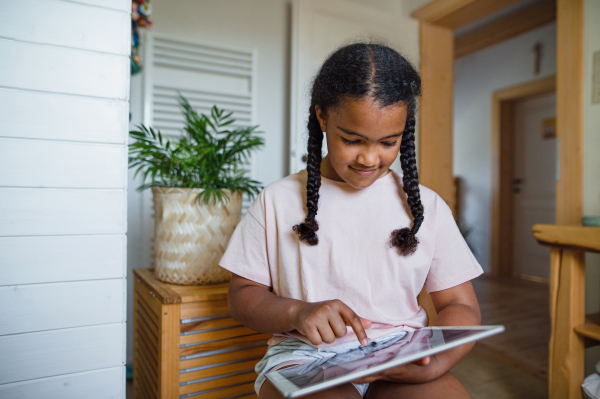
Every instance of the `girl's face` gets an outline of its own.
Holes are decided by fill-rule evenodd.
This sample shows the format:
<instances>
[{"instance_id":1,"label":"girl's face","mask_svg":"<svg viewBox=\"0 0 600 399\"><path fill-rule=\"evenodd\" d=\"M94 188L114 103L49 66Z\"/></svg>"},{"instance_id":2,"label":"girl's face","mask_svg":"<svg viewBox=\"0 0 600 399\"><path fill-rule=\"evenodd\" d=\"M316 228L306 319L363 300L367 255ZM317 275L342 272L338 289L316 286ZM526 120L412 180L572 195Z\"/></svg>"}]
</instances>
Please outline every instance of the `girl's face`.
<instances>
[{"instance_id":1,"label":"girl's face","mask_svg":"<svg viewBox=\"0 0 600 399\"><path fill-rule=\"evenodd\" d=\"M316 114L322 130L326 132L328 153L321 165L322 175L331 179L345 182L354 188L361 189L369 186L382 176L388 173L389 168L399 154L400 142L407 118L407 105L394 105L382 108L372 100L368 99L347 99L339 106L330 110L326 116L317 105Z\"/></svg>"}]
</instances>

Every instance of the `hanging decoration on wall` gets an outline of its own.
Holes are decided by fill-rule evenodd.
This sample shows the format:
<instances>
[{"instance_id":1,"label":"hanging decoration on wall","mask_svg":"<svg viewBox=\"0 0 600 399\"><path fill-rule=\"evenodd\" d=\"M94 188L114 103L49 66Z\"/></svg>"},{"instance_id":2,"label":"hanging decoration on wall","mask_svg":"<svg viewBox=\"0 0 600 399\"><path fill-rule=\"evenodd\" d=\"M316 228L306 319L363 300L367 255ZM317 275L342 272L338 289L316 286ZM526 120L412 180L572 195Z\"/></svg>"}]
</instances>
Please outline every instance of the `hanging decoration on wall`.
<instances>
[{"instance_id":1,"label":"hanging decoration on wall","mask_svg":"<svg viewBox=\"0 0 600 399\"><path fill-rule=\"evenodd\" d=\"M148 18L152 12L152 5L150 4L150 0L134 0L132 3L132 11L131 15L132 23L132 35L131 66L131 75L134 75L140 72L142 68L139 55L140 37L139 32L140 28L145 28L147 29L151 27L154 22Z\"/></svg>"}]
</instances>

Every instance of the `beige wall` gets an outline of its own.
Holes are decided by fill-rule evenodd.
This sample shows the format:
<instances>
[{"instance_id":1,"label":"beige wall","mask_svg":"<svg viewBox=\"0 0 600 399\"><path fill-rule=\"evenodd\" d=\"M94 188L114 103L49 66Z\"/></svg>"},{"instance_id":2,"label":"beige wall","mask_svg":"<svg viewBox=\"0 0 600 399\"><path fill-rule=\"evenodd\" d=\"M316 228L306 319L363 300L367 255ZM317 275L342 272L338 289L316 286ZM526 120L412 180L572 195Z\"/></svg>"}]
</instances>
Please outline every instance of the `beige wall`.
<instances>
[{"instance_id":1,"label":"beige wall","mask_svg":"<svg viewBox=\"0 0 600 399\"><path fill-rule=\"evenodd\" d=\"M464 180L463 198L461 204L463 221L473 231L468 240L485 272L490 272L491 256L491 230L492 162L491 158L492 94L498 90L551 76L556 73L556 24L550 24L456 60L454 74L453 164L453 173ZM543 48L539 75L535 75L532 48L537 43L543 43Z\"/></svg>"}]
</instances>

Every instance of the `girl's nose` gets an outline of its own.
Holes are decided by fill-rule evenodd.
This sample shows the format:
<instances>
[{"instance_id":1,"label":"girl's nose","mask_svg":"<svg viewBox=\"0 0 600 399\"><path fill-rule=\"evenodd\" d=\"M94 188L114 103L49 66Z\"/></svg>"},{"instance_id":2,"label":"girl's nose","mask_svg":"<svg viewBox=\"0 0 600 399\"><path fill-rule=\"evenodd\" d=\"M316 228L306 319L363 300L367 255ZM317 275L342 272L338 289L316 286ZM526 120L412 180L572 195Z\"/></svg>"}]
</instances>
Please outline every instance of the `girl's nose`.
<instances>
[{"instance_id":1,"label":"girl's nose","mask_svg":"<svg viewBox=\"0 0 600 399\"><path fill-rule=\"evenodd\" d=\"M357 162L366 167L373 167L377 165L377 155L375 151L366 151L360 153L357 158Z\"/></svg>"}]
</instances>

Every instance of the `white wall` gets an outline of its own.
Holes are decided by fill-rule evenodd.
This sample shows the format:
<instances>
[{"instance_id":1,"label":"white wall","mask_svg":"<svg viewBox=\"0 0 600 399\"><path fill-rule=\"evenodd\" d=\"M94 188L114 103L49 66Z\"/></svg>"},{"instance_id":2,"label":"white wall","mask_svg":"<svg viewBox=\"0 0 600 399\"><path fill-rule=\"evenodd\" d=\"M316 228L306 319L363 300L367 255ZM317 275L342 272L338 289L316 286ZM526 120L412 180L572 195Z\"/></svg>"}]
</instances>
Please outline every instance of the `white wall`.
<instances>
[{"instance_id":1,"label":"white wall","mask_svg":"<svg viewBox=\"0 0 600 399\"><path fill-rule=\"evenodd\" d=\"M474 247L475 255L485 271L490 273L492 168L491 159L491 125L492 93L501 89L556 74L556 24L551 24L513 39L456 60L454 75L454 137L453 162L454 174L464 179L465 183L463 208L464 221L474 230L469 240ZM534 56L532 50L535 42L540 42L544 45L540 74L536 76L534 72Z\"/></svg>"},{"instance_id":2,"label":"white wall","mask_svg":"<svg viewBox=\"0 0 600 399\"><path fill-rule=\"evenodd\" d=\"M258 124L264 133L265 147L255 158L255 178L266 185L287 175L288 158L289 78L290 6L286 0L254 0L250 1L228 0L154 0L152 18L155 22L152 28L154 32L174 35L187 39L218 45L249 49L256 48L258 53L258 79L257 92ZM151 194L147 192L141 194L133 190L140 185L140 180L133 181L131 170L129 183L132 187L128 198L129 218L128 269L131 278L133 269L151 267L152 257L151 249L147 244L153 233L153 225L141 217L142 194L146 196L145 204L151 204ZM142 73L131 78L131 127L142 122L143 110ZM129 322L128 331L128 363L132 362L133 325ZM132 292L128 299L130 320L133 316Z\"/></svg>"},{"instance_id":3,"label":"white wall","mask_svg":"<svg viewBox=\"0 0 600 399\"><path fill-rule=\"evenodd\" d=\"M596 0L585 0L585 6L584 83L585 87L584 96L584 140L583 167L584 171L583 182L583 214L591 216L600 216L600 103L592 104L593 53L600 50L600 2ZM587 254L586 259L586 313L594 313L600 311L600 254ZM596 347L586 350L586 374L592 373L594 364L600 360L600 348Z\"/></svg>"},{"instance_id":4,"label":"white wall","mask_svg":"<svg viewBox=\"0 0 600 399\"><path fill-rule=\"evenodd\" d=\"M75 2L52 0L5 0L0 3L0 176L0 362L0 398L56 397L65 398L124 398L126 253L127 207L126 140L129 103L130 0L90 0Z\"/></svg>"}]
</instances>

